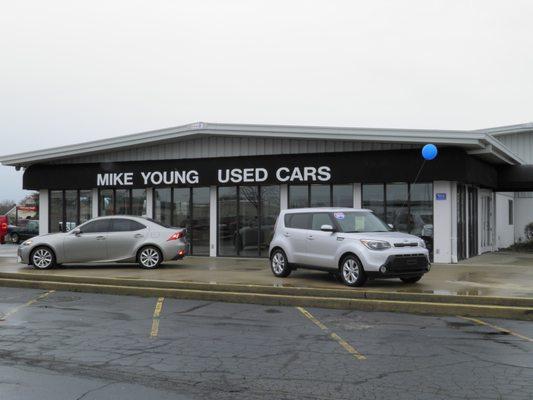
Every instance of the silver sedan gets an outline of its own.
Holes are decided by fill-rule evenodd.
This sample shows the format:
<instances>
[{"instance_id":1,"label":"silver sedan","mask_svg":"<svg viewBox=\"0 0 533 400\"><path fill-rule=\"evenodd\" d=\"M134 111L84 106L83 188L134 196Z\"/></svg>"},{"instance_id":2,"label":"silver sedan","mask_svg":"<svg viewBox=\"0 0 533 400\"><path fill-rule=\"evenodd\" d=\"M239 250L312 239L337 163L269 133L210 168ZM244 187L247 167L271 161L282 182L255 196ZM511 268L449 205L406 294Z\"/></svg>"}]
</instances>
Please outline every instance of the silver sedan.
<instances>
[{"instance_id":1,"label":"silver sedan","mask_svg":"<svg viewBox=\"0 0 533 400\"><path fill-rule=\"evenodd\" d=\"M127 216L112 216L95 218L80 225L69 232L43 235L34 237L22 243L18 249L19 262L33 266L39 269L48 269L56 265L66 263L102 262L136 262L143 268L151 269L156 268L164 261L181 259L187 254L188 248L185 229L168 227L148 218Z\"/></svg>"}]
</instances>

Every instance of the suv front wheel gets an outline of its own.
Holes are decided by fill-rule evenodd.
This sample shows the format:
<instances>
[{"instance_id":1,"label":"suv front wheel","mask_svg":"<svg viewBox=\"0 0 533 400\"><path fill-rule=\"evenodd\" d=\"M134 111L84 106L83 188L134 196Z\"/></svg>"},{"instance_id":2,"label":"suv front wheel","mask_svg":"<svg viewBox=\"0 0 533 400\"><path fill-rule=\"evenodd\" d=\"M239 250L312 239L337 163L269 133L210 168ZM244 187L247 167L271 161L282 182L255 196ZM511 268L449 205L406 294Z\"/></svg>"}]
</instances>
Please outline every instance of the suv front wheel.
<instances>
[{"instance_id":1,"label":"suv front wheel","mask_svg":"<svg viewBox=\"0 0 533 400\"><path fill-rule=\"evenodd\" d=\"M288 262L286 255L283 250L279 249L275 249L272 253L270 259L271 270L276 277L287 277L291 273L291 269Z\"/></svg>"},{"instance_id":2,"label":"suv front wheel","mask_svg":"<svg viewBox=\"0 0 533 400\"><path fill-rule=\"evenodd\" d=\"M364 285L367 279L367 277L360 261L358 258L352 255L348 255L344 257L340 266L340 276L343 283L349 286L355 287Z\"/></svg>"}]
</instances>

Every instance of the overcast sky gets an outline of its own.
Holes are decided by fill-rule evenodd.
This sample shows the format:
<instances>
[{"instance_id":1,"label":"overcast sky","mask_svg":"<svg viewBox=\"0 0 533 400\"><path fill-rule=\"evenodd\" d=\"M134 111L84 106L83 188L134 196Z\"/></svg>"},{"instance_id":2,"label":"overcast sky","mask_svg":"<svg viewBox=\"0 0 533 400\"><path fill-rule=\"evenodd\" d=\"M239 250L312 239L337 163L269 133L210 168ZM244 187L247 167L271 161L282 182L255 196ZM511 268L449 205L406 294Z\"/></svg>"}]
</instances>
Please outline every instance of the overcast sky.
<instances>
[{"instance_id":1,"label":"overcast sky","mask_svg":"<svg viewBox=\"0 0 533 400\"><path fill-rule=\"evenodd\" d=\"M194 121L416 128L473 129L533 121L533 0L472 1L406 1L215 0L177 1L29 1L3 2L0 23L0 154L8 154L189 123ZM8 167L0 167L0 199L18 199L23 196L21 174Z\"/></svg>"}]
</instances>

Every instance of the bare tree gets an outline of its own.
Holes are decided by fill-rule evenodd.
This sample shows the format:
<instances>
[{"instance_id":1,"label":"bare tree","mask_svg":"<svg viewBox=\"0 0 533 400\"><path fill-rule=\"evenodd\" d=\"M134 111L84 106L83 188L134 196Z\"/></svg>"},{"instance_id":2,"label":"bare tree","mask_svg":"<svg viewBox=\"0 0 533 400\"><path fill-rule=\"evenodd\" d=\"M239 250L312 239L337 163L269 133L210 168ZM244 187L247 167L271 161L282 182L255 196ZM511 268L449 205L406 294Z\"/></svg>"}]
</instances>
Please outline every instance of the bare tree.
<instances>
[{"instance_id":1,"label":"bare tree","mask_svg":"<svg viewBox=\"0 0 533 400\"><path fill-rule=\"evenodd\" d=\"M6 213L13 207L16 205L15 201L11 200L2 200L4 201L0 201L0 215L4 215Z\"/></svg>"}]
</instances>

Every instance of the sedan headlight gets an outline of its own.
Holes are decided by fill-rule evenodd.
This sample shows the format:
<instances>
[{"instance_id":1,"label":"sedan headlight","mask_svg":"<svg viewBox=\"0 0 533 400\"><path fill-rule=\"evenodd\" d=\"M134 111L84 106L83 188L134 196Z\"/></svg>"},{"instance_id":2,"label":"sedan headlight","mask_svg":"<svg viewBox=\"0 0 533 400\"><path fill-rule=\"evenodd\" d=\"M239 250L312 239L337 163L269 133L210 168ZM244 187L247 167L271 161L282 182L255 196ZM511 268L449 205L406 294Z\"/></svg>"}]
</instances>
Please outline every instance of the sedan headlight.
<instances>
[{"instance_id":1,"label":"sedan headlight","mask_svg":"<svg viewBox=\"0 0 533 400\"><path fill-rule=\"evenodd\" d=\"M386 241L376 240L368 240L363 239L359 240L368 248L372 250L383 250L391 248L391 244L390 243Z\"/></svg>"},{"instance_id":2,"label":"sedan headlight","mask_svg":"<svg viewBox=\"0 0 533 400\"><path fill-rule=\"evenodd\" d=\"M32 244L32 240L30 239L25 241L21 244L24 246L28 246Z\"/></svg>"}]
</instances>

